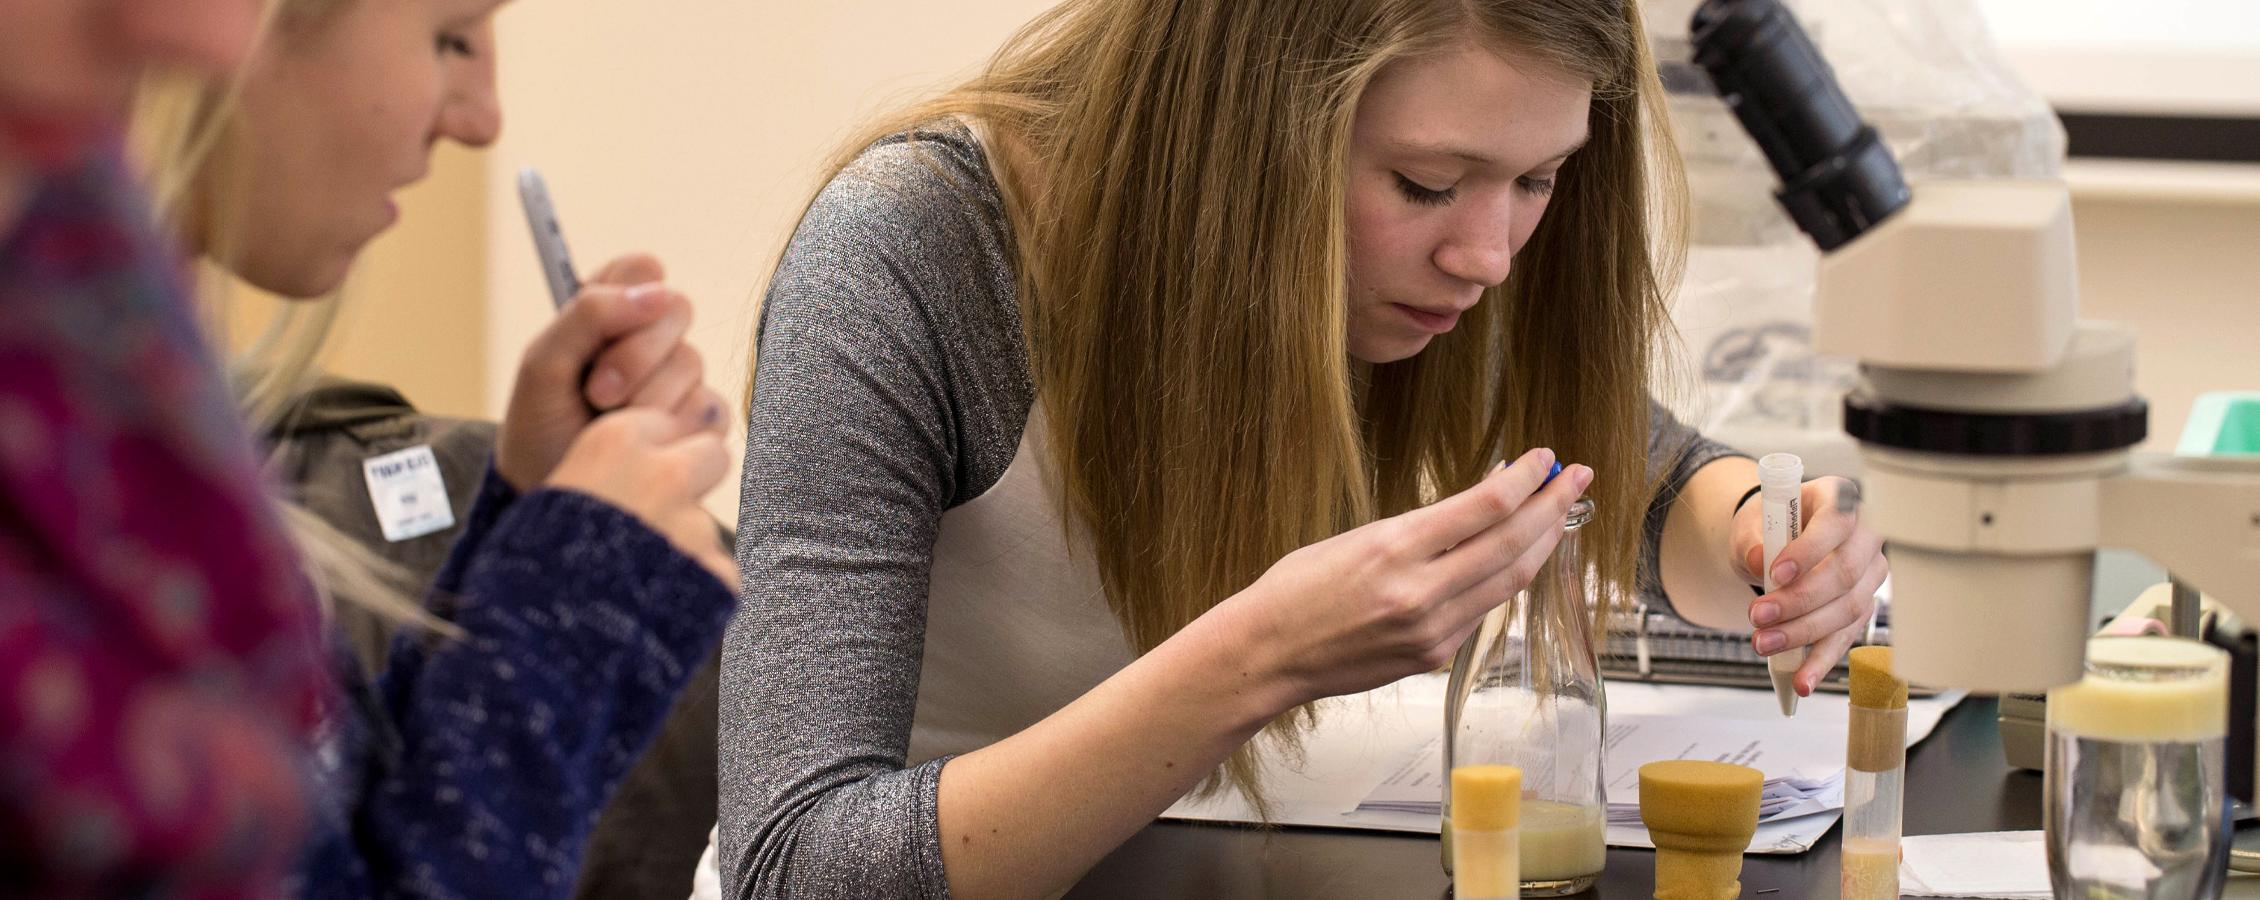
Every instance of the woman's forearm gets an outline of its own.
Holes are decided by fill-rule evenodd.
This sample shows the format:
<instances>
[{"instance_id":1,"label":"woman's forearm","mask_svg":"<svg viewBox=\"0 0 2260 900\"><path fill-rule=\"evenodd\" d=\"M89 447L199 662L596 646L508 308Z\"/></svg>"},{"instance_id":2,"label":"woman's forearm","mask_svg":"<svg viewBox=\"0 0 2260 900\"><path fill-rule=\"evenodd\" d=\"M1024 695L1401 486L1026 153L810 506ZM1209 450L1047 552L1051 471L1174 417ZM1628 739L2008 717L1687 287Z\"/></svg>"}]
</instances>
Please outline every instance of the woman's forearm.
<instances>
[{"instance_id":1,"label":"woman's forearm","mask_svg":"<svg viewBox=\"0 0 2260 900\"><path fill-rule=\"evenodd\" d=\"M1757 484L1756 464L1748 458L1726 456L1701 467L1688 481L1669 510L1662 536L1659 565L1665 592L1679 616L1694 624L1725 630L1748 630L1751 626L1747 609L1753 598L1747 581L1731 560L1735 504L1749 488ZM1739 512L1755 515L1756 500Z\"/></svg>"},{"instance_id":2,"label":"woman's forearm","mask_svg":"<svg viewBox=\"0 0 2260 900\"><path fill-rule=\"evenodd\" d=\"M1199 782L1271 720L1302 701L1301 691L1259 651L1262 642L1239 639L1231 609L1219 607L1053 715L998 743L950 761L940 774L939 801L943 857L953 896L965 900L1055 896Z\"/></svg>"}]
</instances>

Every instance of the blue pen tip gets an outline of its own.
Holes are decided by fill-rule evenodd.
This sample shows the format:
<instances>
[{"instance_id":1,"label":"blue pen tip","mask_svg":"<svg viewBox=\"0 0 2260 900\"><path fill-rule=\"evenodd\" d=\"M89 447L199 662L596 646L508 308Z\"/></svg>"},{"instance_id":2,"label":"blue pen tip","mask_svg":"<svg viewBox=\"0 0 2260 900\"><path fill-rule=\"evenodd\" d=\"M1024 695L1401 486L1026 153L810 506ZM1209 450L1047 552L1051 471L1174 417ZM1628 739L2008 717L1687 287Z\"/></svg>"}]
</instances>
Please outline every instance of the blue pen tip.
<instances>
[{"instance_id":1,"label":"blue pen tip","mask_svg":"<svg viewBox=\"0 0 2260 900\"><path fill-rule=\"evenodd\" d=\"M1553 464L1549 473L1541 483L1541 488L1548 484L1557 476L1562 472L1562 468L1561 463L1557 462Z\"/></svg>"}]
</instances>

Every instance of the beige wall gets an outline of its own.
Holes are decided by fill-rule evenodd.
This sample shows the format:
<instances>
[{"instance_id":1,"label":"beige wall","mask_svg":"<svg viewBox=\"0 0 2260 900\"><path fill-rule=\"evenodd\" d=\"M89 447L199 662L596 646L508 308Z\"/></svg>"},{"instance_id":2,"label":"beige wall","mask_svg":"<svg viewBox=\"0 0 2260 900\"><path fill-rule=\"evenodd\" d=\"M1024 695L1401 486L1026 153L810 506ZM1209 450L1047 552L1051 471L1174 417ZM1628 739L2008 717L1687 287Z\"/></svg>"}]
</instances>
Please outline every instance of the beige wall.
<instances>
[{"instance_id":1,"label":"beige wall","mask_svg":"<svg viewBox=\"0 0 2260 900\"><path fill-rule=\"evenodd\" d=\"M489 407L500 408L522 345L551 313L514 195L516 167L529 164L542 168L583 272L618 253L642 249L658 254L670 268L670 281L691 293L700 317L691 337L708 361L711 378L736 405L743 384L755 297L799 209L816 186L817 167L857 121L973 69L1016 27L1050 4L1050 0L748 2L744 0L672 0L659 4L594 0L533 0L508 7L501 20L503 51L502 91L508 118L503 141L491 155L488 181L491 314L487 338ZM709 501L716 512L733 519L736 497L734 476Z\"/></svg>"},{"instance_id":2,"label":"beige wall","mask_svg":"<svg viewBox=\"0 0 2260 900\"><path fill-rule=\"evenodd\" d=\"M2137 387L2152 407L2150 450L2170 451L2178 439L2191 404L2199 392L2228 389L2260 390L2260 166L2135 164L2077 161L2066 170L2074 190L2074 213L2079 245L2082 315L2130 324L2138 334Z\"/></svg>"},{"instance_id":3,"label":"beige wall","mask_svg":"<svg viewBox=\"0 0 2260 900\"><path fill-rule=\"evenodd\" d=\"M449 145L436 153L428 179L398 196L404 223L373 241L355 267L344 290L345 308L316 364L331 374L393 385L424 413L461 417L488 417L486 331L485 161L479 154ZM238 282L231 289L225 329L234 352L249 347L289 302Z\"/></svg>"},{"instance_id":4,"label":"beige wall","mask_svg":"<svg viewBox=\"0 0 2260 900\"><path fill-rule=\"evenodd\" d=\"M326 368L339 374L395 384L422 411L443 415L480 418L488 415L486 332L486 163L481 155L451 145L436 154L430 179L400 197L404 226L375 241L356 273Z\"/></svg>"}]
</instances>

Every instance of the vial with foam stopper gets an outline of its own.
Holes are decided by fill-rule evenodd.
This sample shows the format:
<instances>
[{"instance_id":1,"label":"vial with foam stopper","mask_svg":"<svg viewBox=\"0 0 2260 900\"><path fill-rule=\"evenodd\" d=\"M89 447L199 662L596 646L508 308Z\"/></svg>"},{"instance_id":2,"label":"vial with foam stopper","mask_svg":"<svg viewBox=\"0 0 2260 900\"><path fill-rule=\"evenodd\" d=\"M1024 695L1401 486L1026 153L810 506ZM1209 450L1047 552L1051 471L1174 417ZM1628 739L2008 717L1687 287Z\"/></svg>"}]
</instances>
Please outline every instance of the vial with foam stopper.
<instances>
[{"instance_id":1,"label":"vial with foam stopper","mask_svg":"<svg viewBox=\"0 0 2260 900\"><path fill-rule=\"evenodd\" d=\"M1519 836L1522 772L1514 766L1490 764L1462 766L1450 771L1453 800L1451 816L1453 894L1460 900L1511 900L1520 896L1520 858Z\"/></svg>"},{"instance_id":2,"label":"vial with foam stopper","mask_svg":"<svg viewBox=\"0 0 2260 900\"><path fill-rule=\"evenodd\" d=\"M1854 648L1850 654L1851 683L1840 886L1842 900L1894 900L1899 897L1898 878L1902 825L1908 685L1893 670L1891 648L1878 646Z\"/></svg>"}]
</instances>

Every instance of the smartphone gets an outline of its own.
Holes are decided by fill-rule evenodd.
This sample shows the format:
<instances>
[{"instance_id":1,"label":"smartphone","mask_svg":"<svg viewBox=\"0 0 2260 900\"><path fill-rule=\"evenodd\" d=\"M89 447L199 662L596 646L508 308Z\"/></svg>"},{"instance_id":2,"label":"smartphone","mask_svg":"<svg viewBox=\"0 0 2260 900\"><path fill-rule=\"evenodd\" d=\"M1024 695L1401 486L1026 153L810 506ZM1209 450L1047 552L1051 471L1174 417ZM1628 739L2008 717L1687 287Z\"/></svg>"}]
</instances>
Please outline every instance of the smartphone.
<instances>
[{"instance_id":1,"label":"smartphone","mask_svg":"<svg viewBox=\"0 0 2260 900\"><path fill-rule=\"evenodd\" d=\"M581 283L574 268L550 194L540 173L532 167L523 167L519 174L519 194L535 247L555 306L561 309L581 291Z\"/></svg>"}]
</instances>

